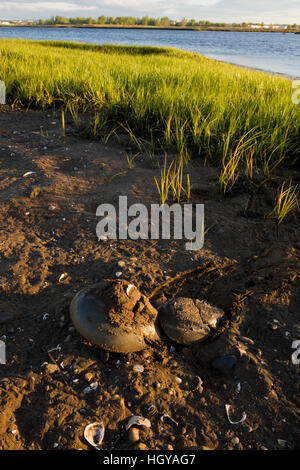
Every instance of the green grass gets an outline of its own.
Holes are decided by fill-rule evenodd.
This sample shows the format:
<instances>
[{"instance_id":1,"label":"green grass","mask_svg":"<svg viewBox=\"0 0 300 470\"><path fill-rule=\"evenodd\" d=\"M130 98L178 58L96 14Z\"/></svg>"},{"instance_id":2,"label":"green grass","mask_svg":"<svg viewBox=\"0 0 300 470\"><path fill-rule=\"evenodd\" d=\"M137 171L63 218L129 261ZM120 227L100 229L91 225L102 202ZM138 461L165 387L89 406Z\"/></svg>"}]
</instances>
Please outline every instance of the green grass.
<instances>
[{"instance_id":1,"label":"green grass","mask_svg":"<svg viewBox=\"0 0 300 470\"><path fill-rule=\"evenodd\" d=\"M121 125L130 130L131 136L139 136L162 150L171 149L186 157L192 156L223 164L225 185L231 184L238 172L228 162L234 157L236 165L249 163L250 154L253 168L261 167L266 175L280 162L293 163L300 157L300 108L292 104L292 93L291 80L215 61L196 54L169 48L115 46L111 45L100 46L52 41L2 40L0 42L0 79L6 83L8 103L16 107L42 109L63 107L77 118L79 113L91 111L90 128L91 135L98 135L106 124L112 127Z\"/></svg>"},{"instance_id":2,"label":"green grass","mask_svg":"<svg viewBox=\"0 0 300 470\"><path fill-rule=\"evenodd\" d=\"M286 189L285 187L286 183L284 182L281 187L278 195L274 209L271 215L277 219L278 225L280 225L289 213L298 210L299 212L299 205L298 196L300 192L297 186L293 187L290 180L289 185Z\"/></svg>"}]
</instances>

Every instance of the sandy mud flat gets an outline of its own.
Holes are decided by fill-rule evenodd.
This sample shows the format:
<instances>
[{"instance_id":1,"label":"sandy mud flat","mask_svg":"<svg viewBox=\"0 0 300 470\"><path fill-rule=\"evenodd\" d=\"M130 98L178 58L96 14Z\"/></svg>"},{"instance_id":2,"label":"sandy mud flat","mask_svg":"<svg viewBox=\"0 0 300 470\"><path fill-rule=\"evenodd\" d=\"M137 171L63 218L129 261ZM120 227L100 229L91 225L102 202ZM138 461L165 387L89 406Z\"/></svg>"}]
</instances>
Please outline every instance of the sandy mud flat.
<instances>
[{"instance_id":1,"label":"sandy mud flat","mask_svg":"<svg viewBox=\"0 0 300 470\"><path fill-rule=\"evenodd\" d=\"M90 449L83 436L86 424L101 420L105 426L104 449L300 449L299 416L300 366L292 363L292 342L300 339L300 260L299 215L291 215L278 229L275 221L265 215L271 212L278 183L261 185L255 192L249 192L242 180L230 196L224 197L218 186L218 168L190 164L189 171L193 186L192 203L205 203L205 222L207 229L203 250L185 251L185 241L131 240L98 241L96 234L96 209L100 203L116 204L120 195L128 195L128 202L158 203L159 199L154 180L161 171L141 155L130 170L126 159L127 143L110 140L107 144L73 135L62 137L58 118L47 112L14 112L4 108L0 114L0 337L6 344L7 363L0 366L0 449ZM122 273L121 278L134 283L146 296L181 272L203 266L215 268L204 274L196 273L171 282L157 292L152 301L154 307L177 296L199 298L225 311L227 321L222 333L191 347L179 346L169 341L130 355L109 353L94 347L83 340L73 327L69 314L70 303L77 290ZM152 427L143 427L136 433L125 431L125 425L132 414L148 418ZM285 170L281 176L292 176L296 184L300 176ZM240 421L245 412L246 418L239 425L230 423Z\"/></svg>"}]
</instances>

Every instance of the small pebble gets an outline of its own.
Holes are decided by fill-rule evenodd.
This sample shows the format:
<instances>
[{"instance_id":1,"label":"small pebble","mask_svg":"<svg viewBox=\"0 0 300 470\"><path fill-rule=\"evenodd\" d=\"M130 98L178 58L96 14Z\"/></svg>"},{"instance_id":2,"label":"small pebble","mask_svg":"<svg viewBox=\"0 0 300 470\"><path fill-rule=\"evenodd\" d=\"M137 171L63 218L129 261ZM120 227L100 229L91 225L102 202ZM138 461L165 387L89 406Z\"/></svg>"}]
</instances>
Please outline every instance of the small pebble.
<instances>
[{"instance_id":1,"label":"small pebble","mask_svg":"<svg viewBox=\"0 0 300 470\"><path fill-rule=\"evenodd\" d=\"M139 435L139 430L136 428L133 427L129 429L129 439L131 442L135 442L139 441L140 436Z\"/></svg>"},{"instance_id":2,"label":"small pebble","mask_svg":"<svg viewBox=\"0 0 300 470\"><path fill-rule=\"evenodd\" d=\"M235 436L235 437L232 438L231 441L233 445L238 445L240 441L239 442L239 438Z\"/></svg>"},{"instance_id":3,"label":"small pebble","mask_svg":"<svg viewBox=\"0 0 300 470\"><path fill-rule=\"evenodd\" d=\"M86 381L89 382L93 379L94 375L92 373L88 372L87 372L84 377L85 377Z\"/></svg>"},{"instance_id":4,"label":"small pebble","mask_svg":"<svg viewBox=\"0 0 300 470\"><path fill-rule=\"evenodd\" d=\"M233 369L237 362L237 360L236 356L232 355L225 355L223 356L215 359L212 363L212 367L223 372L228 371Z\"/></svg>"},{"instance_id":5,"label":"small pebble","mask_svg":"<svg viewBox=\"0 0 300 470\"><path fill-rule=\"evenodd\" d=\"M5 323L14 319L15 315L11 312L2 311L1 313L0 311L0 324L1 324Z\"/></svg>"},{"instance_id":6,"label":"small pebble","mask_svg":"<svg viewBox=\"0 0 300 470\"><path fill-rule=\"evenodd\" d=\"M142 443L139 443L135 445L135 449L138 450L147 450L147 448L146 444Z\"/></svg>"},{"instance_id":7,"label":"small pebble","mask_svg":"<svg viewBox=\"0 0 300 470\"><path fill-rule=\"evenodd\" d=\"M121 260L122 261L118 261L117 265L119 266L117 267L124 268L126 264L125 262Z\"/></svg>"},{"instance_id":8,"label":"small pebble","mask_svg":"<svg viewBox=\"0 0 300 470\"><path fill-rule=\"evenodd\" d=\"M175 377L174 379L175 383L180 384L182 383L182 379L178 377Z\"/></svg>"},{"instance_id":9,"label":"small pebble","mask_svg":"<svg viewBox=\"0 0 300 470\"><path fill-rule=\"evenodd\" d=\"M282 439L277 439L278 444L282 447L285 447L287 443L287 441Z\"/></svg>"},{"instance_id":10,"label":"small pebble","mask_svg":"<svg viewBox=\"0 0 300 470\"><path fill-rule=\"evenodd\" d=\"M44 371L49 374L52 374L58 371L59 371L59 367L55 364L47 364L45 367Z\"/></svg>"},{"instance_id":11,"label":"small pebble","mask_svg":"<svg viewBox=\"0 0 300 470\"><path fill-rule=\"evenodd\" d=\"M91 392L92 391L96 390L98 388L98 384L99 383L95 382L93 383L88 387L84 388L83 393L86 394Z\"/></svg>"},{"instance_id":12,"label":"small pebble","mask_svg":"<svg viewBox=\"0 0 300 470\"><path fill-rule=\"evenodd\" d=\"M144 371L144 367L141 365L134 365L133 367L133 371L139 373L145 372Z\"/></svg>"}]
</instances>

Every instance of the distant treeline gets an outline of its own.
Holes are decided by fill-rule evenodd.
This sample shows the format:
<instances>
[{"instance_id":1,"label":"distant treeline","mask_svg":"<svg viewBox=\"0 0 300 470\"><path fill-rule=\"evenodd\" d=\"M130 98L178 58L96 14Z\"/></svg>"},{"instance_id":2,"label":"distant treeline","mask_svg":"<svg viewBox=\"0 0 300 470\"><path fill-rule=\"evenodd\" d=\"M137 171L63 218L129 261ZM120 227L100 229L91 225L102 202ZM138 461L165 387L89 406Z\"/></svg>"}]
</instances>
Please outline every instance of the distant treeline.
<instances>
[{"instance_id":1,"label":"distant treeline","mask_svg":"<svg viewBox=\"0 0 300 470\"><path fill-rule=\"evenodd\" d=\"M197 21L193 19L188 20L184 18L180 21L176 22L167 17L158 18L154 18L147 16L141 18L135 17L107 17L102 15L95 19L91 17L82 17L68 18L61 16L57 16L44 20L39 20L37 24L44 25L82 24L115 25L125 25L132 26L136 25L147 26L200 26L205 25L226 26L226 23L212 23L208 21Z\"/></svg>"},{"instance_id":2,"label":"distant treeline","mask_svg":"<svg viewBox=\"0 0 300 470\"><path fill-rule=\"evenodd\" d=\"M95 19L91 17L82 17L68 18L61 16L53 16L49 19L44 20L40 19L38 22L39 25L79 25L83 24L98 25L112 25L135 26L159 26L164 27L173 26L184 27L188 26L193 27L228 27L226 26L235 27L248 27L255 23L233 23L231 24L218 22L214 23L208 21L184 18L179 21L175 21L167 17L156 18L145 16L141 18L135 17L107 17L102 15ZM257 25L264 28L264 22ZM292 26L292 28L297 28L296 24Z\"/></svg>"}]
</instances>

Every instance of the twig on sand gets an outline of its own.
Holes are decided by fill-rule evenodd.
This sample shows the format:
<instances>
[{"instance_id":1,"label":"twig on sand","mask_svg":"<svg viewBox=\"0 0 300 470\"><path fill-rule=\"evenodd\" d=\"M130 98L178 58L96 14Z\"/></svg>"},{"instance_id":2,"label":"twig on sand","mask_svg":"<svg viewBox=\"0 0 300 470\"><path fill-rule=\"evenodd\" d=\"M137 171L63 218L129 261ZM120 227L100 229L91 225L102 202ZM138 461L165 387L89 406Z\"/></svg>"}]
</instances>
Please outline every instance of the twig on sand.
<instances>
[{"instance_id":1,"label":"twig on sand","mask_svg":"<svg viewBox=\"0 0 300 470\"><path fill-rule=\"evenodd\" d=\"M162 289L179 280L185 277L198 273L198 277L201 277L217 270L218 269L224 269L236 263L232 261L227 261L222 264L212 265L209 262L196 268L188 270L181 272L174 277L163 283L153 290L148 297L151 299L157 295Z\"/></svg>"}]
</instances>

